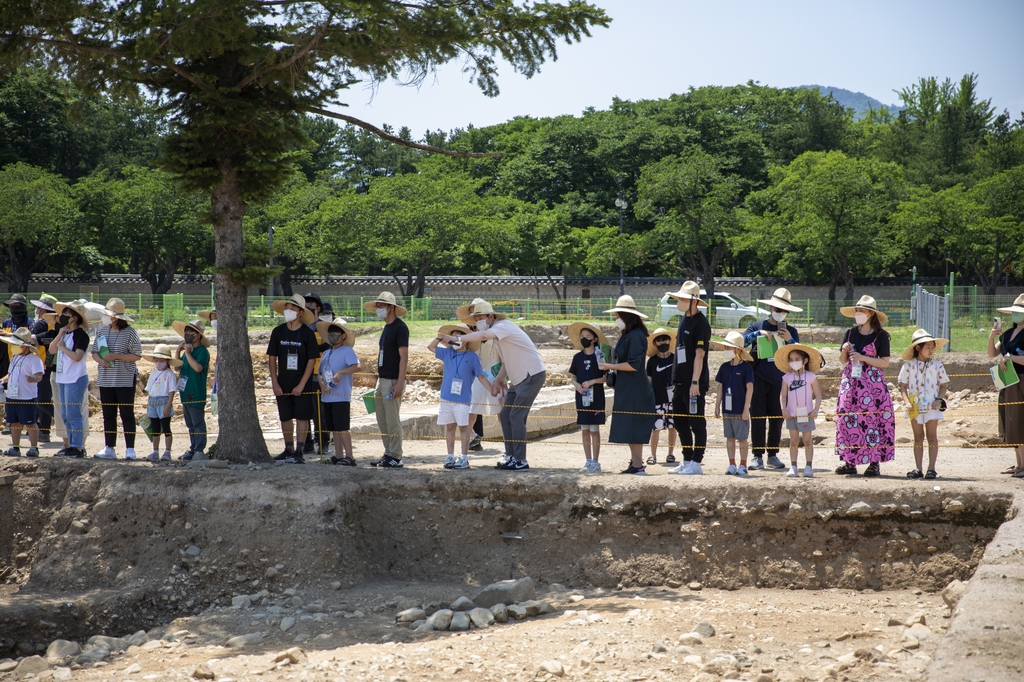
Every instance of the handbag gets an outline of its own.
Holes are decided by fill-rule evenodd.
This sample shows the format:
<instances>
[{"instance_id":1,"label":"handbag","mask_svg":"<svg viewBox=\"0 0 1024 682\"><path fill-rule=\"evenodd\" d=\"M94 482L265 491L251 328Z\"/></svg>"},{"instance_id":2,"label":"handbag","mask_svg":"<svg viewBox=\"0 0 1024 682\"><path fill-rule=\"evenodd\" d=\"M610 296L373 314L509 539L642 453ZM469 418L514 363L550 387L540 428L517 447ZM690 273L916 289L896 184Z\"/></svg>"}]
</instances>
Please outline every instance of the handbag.
<instances>
[{"instance_id":1,"label":"handbag","mask_svg":"<svg viewBox=\"0 0 1024 682\"><path fill-rule=\"evenodd\" d=\"M609 370L606 375L605 379L606 379L605 383L608 388L614 388L616 383L617 371L615 370Z\"/></svg>"}]
</instances>

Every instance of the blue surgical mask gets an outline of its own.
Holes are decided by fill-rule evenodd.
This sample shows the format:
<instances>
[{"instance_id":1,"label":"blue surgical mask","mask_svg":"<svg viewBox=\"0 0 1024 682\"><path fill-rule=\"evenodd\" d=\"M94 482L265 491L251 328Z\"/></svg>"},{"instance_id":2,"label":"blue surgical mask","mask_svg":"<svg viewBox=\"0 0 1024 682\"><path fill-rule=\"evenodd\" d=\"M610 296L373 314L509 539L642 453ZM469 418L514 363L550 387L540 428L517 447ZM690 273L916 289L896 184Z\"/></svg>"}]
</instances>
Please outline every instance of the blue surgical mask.
<instances>
[{"instance_id":1,"label":"blue surgical mask","mask_svg":"<svg viewBox=\"0 0 1024 682\"><path fill-rule=\"evenodd\" d=\"M1018 313L1016 312L1011 314L1011 318L1014 324L1018 324L1024 321L1024 313Z\"/></svg>"}]
</instances>

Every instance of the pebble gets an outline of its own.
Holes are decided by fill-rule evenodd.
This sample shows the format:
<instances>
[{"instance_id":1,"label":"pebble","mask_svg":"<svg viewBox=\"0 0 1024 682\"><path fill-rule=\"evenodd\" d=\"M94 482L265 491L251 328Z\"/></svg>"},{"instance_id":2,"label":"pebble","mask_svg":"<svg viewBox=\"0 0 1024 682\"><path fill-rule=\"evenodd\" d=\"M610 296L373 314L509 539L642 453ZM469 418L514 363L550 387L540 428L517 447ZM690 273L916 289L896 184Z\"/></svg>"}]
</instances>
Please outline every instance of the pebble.
<instances>
[{"instance_id":1,"label":"pebble","mask_svg":"<svg viewBox=\"0 0 1024 682\"><path fill-rule=\"evenodd\" d=\"M226 646L230 648L235 648L247 646L258 643L263 640L263 634L260 632L255 632L229 638L226 643Z\"/></svg>"},{"instance_id":2,"label":"pebble","mask_svg":"<svg viewBox=\"0 0 1024 682\"><path fill-rule=\"evenodd\" d=\"M688 584L688 589L695 591L700 591L703 587L702 583L695 581L693 581Z\"/></svg>"},{"instance_id":3,"label":"pebble","mask_svg":"<svg viewBox=\"0 0 1024 682\"><path fill-rule=\"evenodd\" d=\"M679 636L678 644L686 646L701 646L705 643L703 637L698 633L694 632L690 632Z\"/></svg>"},{"instance_id":4,"label":"pebble","mask_svg":"<svg viewBox=\"0 0 1024 682\"><path fill-rule=\"evenodd\" d=\"M278 577L281 573L279 569L273 566L267 568L264 574L265 579L272 579Z\"/></svg>"},{"instance_id":5,"label":"pebble","mask_svg":"<svg viewBox=\"0 0 1024 682\"><path fill-rule=\"evenodd\" d=\"M212 680L216 677L208 664L204 663L197 666L192 673L192 677L196 679Z\"/></svg>"},{"instance_id":6,"label":"pebble","mask_svg":"<svg viewBox=\"0 0 1024 682\"><path fill-rule=\"evenodd\" d=\"M699 666L703 665L703 658L699 655L691 654L684 657L683 662L688 665Z\"/></svg>"},{"instance_id":7,"label":"pebble","mask_svg":"<svg viewBox=\"0 0 1024 682\"><path fill-rule=\"evenodd\" d=\"M539 667L539 671L550 674L557 677L561 677L565 675L565 670L563 664L557 660L548 660L541 663Z\"/></svg>"},{"instance_id":8,"label":"pebble","mask_svg":"<svg viewBox=\"0 0 1024 682\"><path fill-rule=\"evenodd\" d=\"M409 608L400 612L396 616L396 622L403 623L412 623L420 620L424 620L427 616L424 610L420 608Z\"/></svg>"},{"instance_id":9,"label":"pebble","mask_svg":"<svg viewBox=\"0 0 1024 682\"><path fill-rule=\"evenodd\" d=\"M905 621L904 625L908 628L916 624L926 625L926 618L925 614L921 612L917 612L912 615Z\"/></svg>"},{"instance_id":10,"label":"pebble","mask_svg":"<svg viewBox=\"0 0 1024 682\"><path fill-rule=\"evenodd\" d=\"M846 516L864 516L871 515L875 508L869 503L862 501L858 501L850 506L846 511Z\"/></svg>"},{"instance_id":11,"label":"pebble","mask_svg":"<svg viewBox=\"0 0 1024 682\"><path fill-rule=\"evenodd\" d=\"M967 588L967 584L957 579L955 579L942 590L941 595L943 600L950 609L955 608L965 592Z\"/></svg>"},{"instance_id":12,"label":"pebble","mask_svg":"<svg viewBox=\"0 0 1024 682\"><path fill-rule=\"evenodd\" d=\"M933 634L932 630L925 625L920 623L916 623L908 628L904 635L908 638L912 637L918 640L922 640L926 639Z\"/></svg>"},{"instance_id":13,"label":"pebble","mask_svg":"<svg viewBox=\"0 0 1024 682\"><path fill-rule=\"evenodd\" d=\"M66 667L58 667L53 669L51 678L57 682L70 682L72 679L72 673L70 668Z\"/></svg>"},{"instance_id":14,"label":"pebble","mask_svg":"<svg viewBox=\"0 0 1024 682\"><path fill-rule=\"evenodd\" d=\"M706 621L702 621L692 628L692 632L699 633L704 639L714 637L716 633L715 629L711 624Z\"/></svg>"},{"instance_id":15,"label":"pebble","mask_svg":"<svg viewBox=\"0 0 1024 682\"><path fill-rule=\"evenodd\" d=\"M133 663L122 671L123 674L128 675L132 675L141 672L141 666L137 663Z\"/></svg>"},{"instance_id":16,"label":"pebble","mask_svg":"<svg viewBox=\"0 0 1024 682\"><path fill-rule=\"evenodd\" d=\"M245 607L249 607L251 604L251 599L249 595L237 595L232 598L232 608L239 609Z\"/></svg>"},{"instance_id":17,"label":"pebble","mask_svg":"<svg viewBox=\"0 0 1024 682\"><path fill-rule=\"evenodd\" d=\"M511 604L535 598L536 594L532 579L527 577L514 580L505 580L487 586L472 599L476 605L488 608L498 603Z\"/></svg>"},{"instance_id":18,"label":"pebble","mask_svg":"<svg viewBox=\"0 0 1024 682\"><path fill-rule=\"evenodd\" d=\"M657 642L652 646L651 653L663 653L667 652L667 647L661 642Z\"/></svg>"},{"instance_id":19,"label":"pebble","mask_svg":"<svg viewBox=\"0 0 1024 682\"><path fill-rule=\"evenodd\" d=\"M110 651L106 647L98 646L92 646L81 653L75 659L78 664L83 665L95 663L104 659L110 655ZM162 646L157 640L158 648Z\"/></svg>"},{"instance_id":20,"label":"pebble","mask_svg":"<svg viewBox=\"0 0 1024 682\"><path fill-rule=\"evenodd\" d=\"M195 557L200 555L201 550L198 546L194 545L190 545L184 550L187 555Z\"/></svg>"},{"instance_id":21,"label":"pebble","mask_svg":"<svg viewBox=\"0 0 1024 682\"><path fill-rule=\"evenodd\" d=\"M280 623L280 629L282 632L286 632L294 626L296 621L294 617L283 617Z\"/></svg>"},{"instance_id":22,"label":"pebble","mask_svg":"<svg viewBox=\"0 0 1024 682\"><path fill-rule=\"evenodd\" d=\"M277 654L273 660L275 663L279 663L287 661L290 664L297 664L307 662L307 657L304 651L298 647L292 647L283 652Z\"/></svg>"},{"instance_id":23,"label":"pebble","mask_svg":"<svg viewBox=\"0 0 1024 682\"><path fill-rule=\"evenodd\" d=\"M9 659L0 660L0 673L4 673L9 672L15 669L18 665L18 661L13 660Z\"/></svg>"},{"instance_id":24,"label":"pebble","mask_svg":"<svg viewBox=\"0 0 1024 682\"><path fill-rule=\"evenodd\" d=\"M584 600L585 600L585 595L574 594L569 596L569 599L571 602L578 603Z\"/></svg>"}]
</instances>

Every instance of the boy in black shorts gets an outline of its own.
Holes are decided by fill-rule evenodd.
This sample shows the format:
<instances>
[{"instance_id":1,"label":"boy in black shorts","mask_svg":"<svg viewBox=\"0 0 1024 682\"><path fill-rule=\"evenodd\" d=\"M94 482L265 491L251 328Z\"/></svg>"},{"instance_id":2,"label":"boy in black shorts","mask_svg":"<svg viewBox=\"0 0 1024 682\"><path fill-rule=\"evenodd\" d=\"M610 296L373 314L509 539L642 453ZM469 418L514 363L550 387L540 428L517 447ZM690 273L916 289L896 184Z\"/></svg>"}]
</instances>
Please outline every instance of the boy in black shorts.
<instances>
[{"instance_id":1,"label":"boy in black shorts","mask_svg":"<svg viewBox=\"0 0 1024 682\"><path fill-rule=\"evenodd\" d=\"M267 351L269 371L281 421L285 447L283 452L273 459L286 463L304 463L301 447L305 440L315 408L314 398L315 389L310 381L319 352L315 333L308 325L314 321L314 314L306 309L304 297L297 294L286 300L276 301L271 305L276 313L284 316L286 321L272 331ZM295 442L299 444L299 451L294 448Z\"/></svg>"}]
</instances>

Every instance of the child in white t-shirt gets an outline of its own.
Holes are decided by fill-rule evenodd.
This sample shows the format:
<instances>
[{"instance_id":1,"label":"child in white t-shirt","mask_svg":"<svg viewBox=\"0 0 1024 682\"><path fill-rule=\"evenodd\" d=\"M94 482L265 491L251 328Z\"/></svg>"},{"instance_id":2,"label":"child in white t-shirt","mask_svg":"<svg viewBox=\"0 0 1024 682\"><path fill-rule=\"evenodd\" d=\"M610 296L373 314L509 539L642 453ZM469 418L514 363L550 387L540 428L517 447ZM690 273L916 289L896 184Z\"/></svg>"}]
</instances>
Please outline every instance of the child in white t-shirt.
<instances>
[{"instance_id":1,"label":"child in white t-shirt","mask_svg":"<svg viewBox=\"0 0 1024 682\"><path fill-rule=\"evenodd\" d=\"M938 451L937 427L943 416L941 411L945 406L944 399L947 393L949 379L943 364L933 356L948 340L934 337L922 328L914 332L911 345L901 354L904 361L898 376L899 389L904 401L908 405L907 416L910 421L914 436L914 453L916 468L906 474L909 479L934 479L938 476L935 470ZM929 449L929 464L926 472L922 474L924 440L927 435Z\"/></svg>"},{"instance_id":2,"label":"child in white t-shirt","mask_svg":"<svg viewBox=\"0 0 1024 682\"><path fill-rule=\"evenodd\" d=\"M172 434L170 427L171 417L173 413L173 399L177 389L178 378L173 369L182 366L182 360L173 358L173 352L170 346L163 344L158 344L152 353L142 353L143 358L155 363L156 367L150 374L146 388L148 399L146 416L150 419L153 450L146 458L150 462L171 461ZM165 447L163 454L159 455L160 436L164 435Z\"/></svg>"},{"instance_id":3,"label":"child in white t-shirt","mask_svg":"<svg viewBox=\"0 0 1024 682\"><path fill-rule=\"evenodd\" d=\"M798 477L798 448L802 436L805 453L805 464L803 475L807 478L813 477L813 445L812 434L815 429L815 422L822 400L822 395L817 377L811 370L819 371L824 364L821 354L816 350L801 344L789 344L781 347L775 354L776 367L789 369L784 375L780 397L781 408L790 437L790 455L791 465L787 477Z\"/></svg>"},{"instance_id":4,"label":"child in white t-shirt","mask_svg":"<svg viewBox=\"0 0 1024 682\"><path fill-rule=\"evenodd\" d=\"M21 327L12 334L0 336L0 340L12 347L8 374L0 380L6 387L5 417L10 429L12 440L12 447L3 454L10 456L21 456L20 446L22 427L27 431L30 447L26 453L27 457L38 457L38 427L36 422L38 387L44 372L43 362L36 353L37 345L36 340L27 327ZM7 348L0 345L0 352L7 353Z\"/></svg>"}]
</instances>

